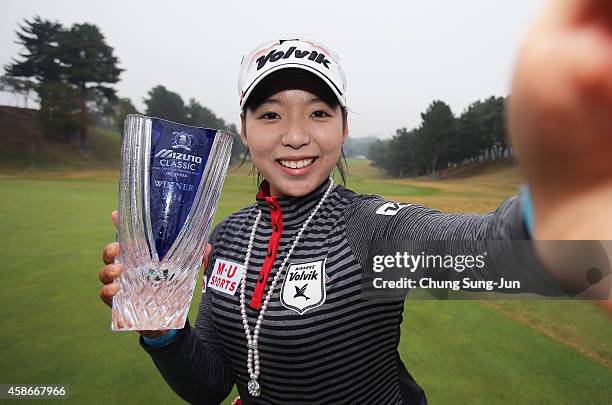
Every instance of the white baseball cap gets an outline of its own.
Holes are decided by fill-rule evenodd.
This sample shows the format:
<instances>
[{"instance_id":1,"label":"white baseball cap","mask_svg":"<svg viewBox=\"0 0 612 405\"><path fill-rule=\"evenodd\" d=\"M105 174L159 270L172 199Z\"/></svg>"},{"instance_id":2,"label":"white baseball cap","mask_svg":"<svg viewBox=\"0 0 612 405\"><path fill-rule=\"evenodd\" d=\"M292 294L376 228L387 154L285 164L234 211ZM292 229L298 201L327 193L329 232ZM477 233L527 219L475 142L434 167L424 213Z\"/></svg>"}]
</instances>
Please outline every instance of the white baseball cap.
<instances>
[{"instance_id":1,"label":"white baseball cap","mask_svg":"<svg viewBox=\"0 0 612 405\"><path fill-rule=\"evenodd\" d=\"M240 71L238 83L241 109L256 86L266 77L272 73L287 68L296 68L305 70L314 74L323 80L331 89L338 99L342 107L346 107L346 78L336 53L320 43L295 36L289 36L265 43L243 56Z\"/></svg>"}]
</instances>

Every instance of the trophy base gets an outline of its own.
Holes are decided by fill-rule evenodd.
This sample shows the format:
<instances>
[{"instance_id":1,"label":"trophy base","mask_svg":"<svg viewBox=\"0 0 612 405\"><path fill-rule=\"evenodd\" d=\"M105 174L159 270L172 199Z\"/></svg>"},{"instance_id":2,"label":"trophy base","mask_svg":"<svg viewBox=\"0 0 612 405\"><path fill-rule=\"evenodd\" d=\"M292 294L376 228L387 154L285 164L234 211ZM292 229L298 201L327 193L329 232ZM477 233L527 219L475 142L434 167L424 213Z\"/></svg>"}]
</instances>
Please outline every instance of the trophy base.
<instances>
[{"instance_id":1,"label":"trophy base","mask_svg":"<svg viewBox=\"0 0 612 405\"><path fill-rule=\"evenodd\" d=\"M198 274L198 268L183 273L168 271L161 273L154 271L149 267L126 270L119 279L119 291L113 299L111 327L112 331L182 329L185 325Z\"/></svg>"}]
</instances>

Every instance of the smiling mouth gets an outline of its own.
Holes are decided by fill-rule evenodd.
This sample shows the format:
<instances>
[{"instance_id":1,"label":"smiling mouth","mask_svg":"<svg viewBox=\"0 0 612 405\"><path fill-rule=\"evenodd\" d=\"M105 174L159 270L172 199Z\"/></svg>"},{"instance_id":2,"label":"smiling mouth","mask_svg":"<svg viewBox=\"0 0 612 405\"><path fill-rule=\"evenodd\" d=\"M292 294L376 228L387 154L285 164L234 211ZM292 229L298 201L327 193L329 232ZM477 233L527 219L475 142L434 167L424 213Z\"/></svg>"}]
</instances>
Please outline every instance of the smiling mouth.
<instances>
[{"instance_id":1,"label":"smiling mouth","mask_svg":"<svg viewBox=\"0 0 612 405\"><path fill-rule=\"evenodd\" d=\"M317 158L315 156L314 158L310 158L299 160L285 160L277 159L277 162L283 166L287 168L294 169L299 169L307 167L313 164L314 162Z\"/></svg>"}]
</instances>

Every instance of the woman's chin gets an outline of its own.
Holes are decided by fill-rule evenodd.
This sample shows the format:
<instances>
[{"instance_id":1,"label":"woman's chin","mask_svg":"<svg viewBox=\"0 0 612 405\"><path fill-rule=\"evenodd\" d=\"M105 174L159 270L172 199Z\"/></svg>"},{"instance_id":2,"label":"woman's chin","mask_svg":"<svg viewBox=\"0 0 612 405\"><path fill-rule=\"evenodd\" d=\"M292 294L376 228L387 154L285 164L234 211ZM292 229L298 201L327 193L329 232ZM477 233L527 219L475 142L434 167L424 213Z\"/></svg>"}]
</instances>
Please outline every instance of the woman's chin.
<instances>
[{"instance_id":1,"label":"woman's chin","mask_svg":"<svg viewBox=\"0 0 612 405\"><path fill-rule=\"evenodd\" d=\"M319 186L321 182L317 182L314 176L309 176L306 178L298 179L296 178L284 179L279 182L282 184L273 184L271 181L271 195L281 195L291 197L302 197L311 193Z\"/></svg>"}]
</instances>

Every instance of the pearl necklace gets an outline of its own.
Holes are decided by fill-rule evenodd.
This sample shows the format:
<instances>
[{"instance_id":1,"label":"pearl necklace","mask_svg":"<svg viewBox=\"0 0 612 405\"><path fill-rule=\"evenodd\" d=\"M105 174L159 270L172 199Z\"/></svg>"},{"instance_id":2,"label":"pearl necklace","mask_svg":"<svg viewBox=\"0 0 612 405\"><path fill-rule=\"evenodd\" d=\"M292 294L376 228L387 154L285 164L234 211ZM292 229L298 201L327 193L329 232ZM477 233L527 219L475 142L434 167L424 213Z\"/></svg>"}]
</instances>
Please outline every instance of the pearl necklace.
<instances>
[{"instance_id":1,"label":"pearl necklace","mask_svg":"<svg viewBox=\"0 0 612 405\"><path fill-rule=\"evenodd\" d=\"M248 390L250 395L255 396L259 396L261 392L257 379L260 373L260 368L258 346L258 339L264 316L275 288L288 260L296 246L301 236L309 223L328 196L334 185L334 180L330 176L330 183L323 196L304 223L298 232L291 246L278 271L272 281L260 310L252 336L250 330L246 313L245 296L247 270L255 237L257 227L260 221L262 214L260 209L258 213L251 231L248 247L245 258L243 275L241 280L240 297L240 305L241 315L246 337L248 351L247 360L247 368L250 379L248 383Z\"/></svg>"}]
</instances>

